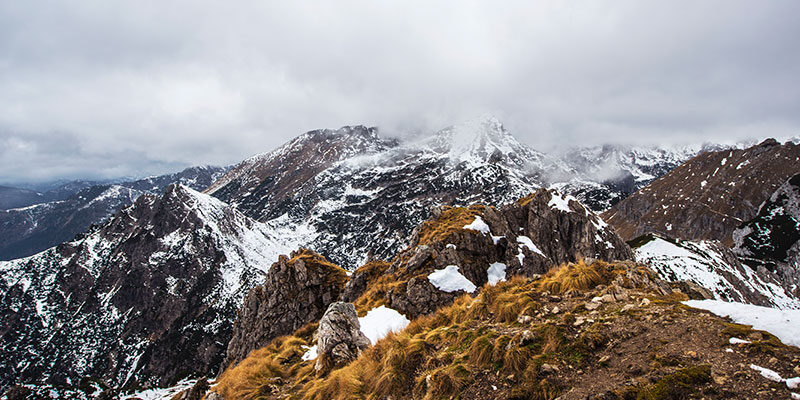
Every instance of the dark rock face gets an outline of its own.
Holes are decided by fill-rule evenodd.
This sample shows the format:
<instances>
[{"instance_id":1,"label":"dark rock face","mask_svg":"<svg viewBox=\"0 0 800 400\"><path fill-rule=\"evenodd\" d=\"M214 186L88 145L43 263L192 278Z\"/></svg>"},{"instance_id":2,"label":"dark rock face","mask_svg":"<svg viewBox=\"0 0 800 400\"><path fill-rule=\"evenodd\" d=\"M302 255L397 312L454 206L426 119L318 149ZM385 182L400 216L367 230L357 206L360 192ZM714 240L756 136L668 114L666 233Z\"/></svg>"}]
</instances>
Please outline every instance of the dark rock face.
<instances>
[{"instance_id":1,"label":"dark rock face","mask_svg":"<svg viewBox=\"0 0 800 400\"><path fill-rule=\"evenodd\" d=\"M761 266L784 276L787 282L800 283L800 212L800 174L796 174L784 183L761 205L755 218L739 226L733 234L734 246L733 251L746 263L754 268Z\"/></svg>"},{"instance_id":2,"label":"dark rock face","mask_svg":"<svg viewBox=\"0 0 800 400\"><path fill-rule=\"evenodd\" d=\"M113 387L128 387L171 384L191 374L198 376L216 372L224 357L236 310L247 291L262 278L269 267L264 250L275 246L265 228L223 203L186 187L174 185L167 188L163 196L143 195L133 204L73 242L68 242L30 258L0 263L0 374L0 389L14 383L35 381L59 385L88 376L100 378Z\"/></svg>"},{"instance_id":3,"label":"dark rock face","mask_svg":"<svg viewBox=\"0 0 800 400\"><path fill-rule=\"evenodd\" d=\"M603 214L604 218L615 227L621 236L628 240L650 232L691 240L718 240L729 247L733 242L731 234L742 222L750 220L756 216L758 205L768 199L772 193L792 175L800 169L800 146L789 142L782 145L773 140L767 140L760 144L743 150L725 150L700 154L619 203Z\"/></svg>"},{"instance_id":4,"label":"dark rock face","mask_svg":"<svg viewBox=\"0 0 800 400\"><path fill-rule=\"evenodd\" d=\"M113 184L96 184L85 187L78 185L73 193L69 185L41 194L41 199L22 208L8 209L0 208L0 260L8 260L32 255L72 239L78 234L84 232L93 224L98 224L125 206L132 204L140 196L145 193L160 195L168 185L176 183L185 185L197 190L203 190L226 171L219 167L192 167L178 173L152 177L140 180Z\"/></svg>"},{"instance_id":5,"label":"dark rock face","mask_svg":"<svg viewBox=\"0 0 800 400\"><path fill-rule=\"evenodd\" d=\"M317 333L318 341L318 356L315 369L319 375L344 365L357 358L361 352L370 346L370 341L360 330L360 324L353 303L335 302L330 305L320 321Z\"/></svg>"},{"instance_id":6,"label":"dark rock face","mask_svg":"<svg viewBox=\"0 0 800 400\"><path fill-rule=\"evenodd\" d=\"M472 206L468 209L446 209L414 231L410 247L397 255L384 273L376 273L372 268L358 269L353 274L352 280L360 282L347 289L344 301L354 301L360 297L374 294L355 288L365 286L360 281L374 282L386 273L392 275L397 283L384 293L386 305L413 319L450 303L465 291L447 292L439 289L430 282L429 276L433 271L442 270L452 265L457 266L459 273L478 288L489 281L489 269L501 267L505 271L504 276L542 274L559 265L585 258L608 260L632 260L633 252L610 227L605 225L600 218L573 199L548 190L542 189L520 201L497 208Z\"/></svg>"},{"instance_id":7,"label":"dark rock face","mask_svg":"<svg viewBox=\"0 0 800 400\"><path fill-rule=\"evenodd\" d=\"M329 305L338 299L347 281L347 276L343 269L330 263L321 256L308 250L291 253L291 258L282 255L278 262L272 265L263 284L252 289L245 298L234 326L232 338L228 344L227 355L223 368L236 363L246 357L249 352L264 346L277 337L291 333L308 323L319 320Z\"/></svg>"}]
</instances>

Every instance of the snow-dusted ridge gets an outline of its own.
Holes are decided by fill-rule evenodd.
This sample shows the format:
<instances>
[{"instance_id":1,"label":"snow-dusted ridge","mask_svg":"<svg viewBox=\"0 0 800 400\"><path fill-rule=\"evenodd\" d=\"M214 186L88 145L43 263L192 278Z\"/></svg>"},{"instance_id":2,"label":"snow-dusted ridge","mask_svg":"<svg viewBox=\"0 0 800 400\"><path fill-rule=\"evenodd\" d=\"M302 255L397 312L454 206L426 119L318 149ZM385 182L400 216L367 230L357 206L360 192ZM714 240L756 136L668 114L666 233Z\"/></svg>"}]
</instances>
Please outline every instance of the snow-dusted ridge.
<instances>
[{"instance_id":1,"label":"snow-dusted ridge","mask_svg":"<svg viewBox=\"0 0 800 400\"><path fill-rule=\"evenodd\" d=\"M15 375L2 378L16 380L26 376L49 379L54 383L89 375L101 377L114 386L175 383L176 363L190 362L199 370L215 371L221 361L237 308L248 290L259 283L278 255L295 250L311 231L289 232L254 221L220 200L180 185L170 186L162 197L145 196L78 239L24 259L0 263L0 288L9 293L0 305L4 317L19 316L18 336L4 336L0 352L0 367L9 369Z\"/></svg>"},{"instance_id":2,"label":"snow-dusted ridge","mask_svg":"<svg viewBox=\"0 0 800 400\"><path fill-rule=\"evenodd\" d=\"M718 300L743 302L786 309L800 309L800 301L790 293L790 289L781 283L780 279L767 271L756 272L750 267L741 263L729 250L717 242L711 241L687 241L671 239L656 235L649 235L633 241L636 260L649 266L665 279L669 281L688 280L710 290Z\"/></svg>"}]
</instances>

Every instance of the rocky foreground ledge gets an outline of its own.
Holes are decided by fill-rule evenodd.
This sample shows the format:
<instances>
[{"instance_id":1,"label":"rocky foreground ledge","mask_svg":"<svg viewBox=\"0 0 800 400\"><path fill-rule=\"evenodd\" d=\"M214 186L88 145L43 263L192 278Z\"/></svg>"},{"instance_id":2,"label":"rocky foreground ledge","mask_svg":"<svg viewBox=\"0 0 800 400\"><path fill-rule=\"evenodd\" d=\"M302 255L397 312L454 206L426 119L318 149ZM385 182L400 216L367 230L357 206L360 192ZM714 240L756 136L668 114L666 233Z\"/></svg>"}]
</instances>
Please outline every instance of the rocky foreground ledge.
<instances>
[{"instance_id":1,"label":"rocky foreground ledge","mask_svg":"<svg viewBox=\"0 0 800 400\"><path fill-rule=\"evenodd\" d=\"M596 261L572 263L535 278L516 278L483 287L478 295L462 295L451 305L412 321L406 328L383 338L344 366L320 372L307 350L319 340L316 324L310 324L291 335L278 338L223 373L207 398L320 399L432 399L449 398L472 399L676 399L699 398L779 399L796 398L798 380L789 377L800 376L800 349L784 345L769 333L753 330L680 303L689 297L671 288L646 267L630 262L609 263Z\"/></svg>"}]
</instances>

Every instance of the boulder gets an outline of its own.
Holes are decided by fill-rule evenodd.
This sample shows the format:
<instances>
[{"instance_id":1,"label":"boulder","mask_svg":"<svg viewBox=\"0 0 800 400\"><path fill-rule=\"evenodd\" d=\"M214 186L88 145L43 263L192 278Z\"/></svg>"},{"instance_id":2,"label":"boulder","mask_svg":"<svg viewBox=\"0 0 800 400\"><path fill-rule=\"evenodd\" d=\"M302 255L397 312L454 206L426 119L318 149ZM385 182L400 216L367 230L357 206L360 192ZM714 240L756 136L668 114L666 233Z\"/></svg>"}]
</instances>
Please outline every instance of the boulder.
<instances>
[{"instance_id":1,"label":"boulder","mask_svg":"<svg viewBox=\"0 0 800 400\"><path fill-rule=\"evenodd\" d=\"M318 347L318 355L315 369L320 376L332 370L345 365L358 357L361 352L370 346L370 341L360 330L360 325L355 308L352 303L336 302L330 305L320 321L317 333Z\"/></svg>"}]
</instances>

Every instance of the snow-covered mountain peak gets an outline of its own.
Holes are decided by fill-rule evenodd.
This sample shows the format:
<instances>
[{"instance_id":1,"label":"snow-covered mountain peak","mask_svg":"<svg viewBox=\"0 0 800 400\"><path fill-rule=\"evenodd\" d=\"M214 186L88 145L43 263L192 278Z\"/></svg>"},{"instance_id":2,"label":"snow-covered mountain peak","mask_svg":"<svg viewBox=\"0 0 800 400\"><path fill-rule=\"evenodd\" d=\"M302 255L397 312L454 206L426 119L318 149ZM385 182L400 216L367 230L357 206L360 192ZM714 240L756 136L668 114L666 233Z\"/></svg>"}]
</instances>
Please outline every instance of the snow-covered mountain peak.
<instances>
[{"instance_id":1,"label":"snow-covered mountain peak","mask_svg":"<svg viewBox=\"0 0 800 400\"><path fill-rule=\"evenodd\" d=\"M496 117L490 116L484 116L466 122L443 129L435 134L435 143L438 150L448 154L453 160L462 161L477 158L482 161L487 161L493 158L502 157L512 154L524 155L532 151L523 145L510 133L506 129Z\"/></svg>"}]
</instances>

